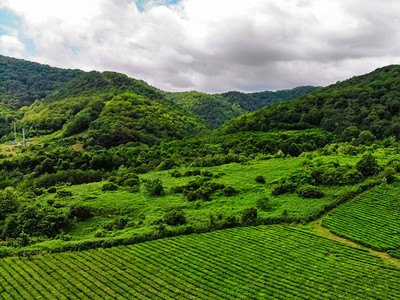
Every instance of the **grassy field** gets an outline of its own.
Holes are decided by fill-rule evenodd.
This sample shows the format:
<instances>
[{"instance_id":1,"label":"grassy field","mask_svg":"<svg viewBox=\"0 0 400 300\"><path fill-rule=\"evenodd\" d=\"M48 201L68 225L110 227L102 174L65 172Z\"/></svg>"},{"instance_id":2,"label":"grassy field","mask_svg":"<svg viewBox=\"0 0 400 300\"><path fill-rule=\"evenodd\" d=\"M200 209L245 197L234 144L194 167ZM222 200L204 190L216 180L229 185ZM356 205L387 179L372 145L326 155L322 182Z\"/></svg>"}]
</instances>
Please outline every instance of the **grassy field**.
<instances>
[{"instance_id":1,"label":"grassy field","mask_svg":"<svg viewBox=\"0 0 400 300\"><path fill-rule=\"evenodd\" d=\"M261 226L255 227L237 228L158 240L135 245L60 254L47 254L39 256L18 258L12 257L0 260L0 298L5 299L100 299L258 299L262 298L275 299L400 299L400 270L390 265L367 252L290 227L280 226Z\"/></svg>"},{"instance_id":2,"label":"grassy field","mask_svg":"<svg viewBox=\"0 0 400 300\"><path fill-rule=\"evenodd\" d=\"M85 203L94 209L96 215L88 220L76 222L64 231L63 236L58 239L42 242L28 246L28 250L52 249L81 240L98 240L110 238L114 239L132 236L143 236L155 231L158 225L168 211L175 209L183 211L186 217L186 224L177 226L166 225L167 230L174 232L184 231L188 227L194 228L195 233L214 224L216 228L230 218L234 218L239 221L244 210L251 207L256 207L259 199L267 197L269 208L264 210L258 208L258 218L262 220L270 220L274 224L284 213L292 220L306 220L310 217L324 211L326 207L337 201L342 194L358 187L322 187L325 197L318 199L304 199L293 193L276 196L272 196L271 192L275 182L301 168L303 163L309 161L309 158L299 157L252 161L246 164L233 163L216 167L196 168L202 172L210 172L214 175L211 180L216 183L234 187L239 193L230 197L219 194L214 194L209 201L199 200L191 202L182 194L176 194L171 192L172 187L183 186L199 177L194 176L174 178L169 171L151 172L140 176L141 181L160 179L163 183L166 194L161 196L151 196L147 193L143 183L139 192L132 193L122 187L115 191L102 191L103 182L60 187L61 189L72 193L72 196L61 197L56 193L45 193L35 199L40 203L50 202L57 206L65 206ZM335 155L317 158L326 161L338 162L342 164L354 164L360 157ZM112 230L102 230L106 227L119 222L120 218L124 218L125 226L114 226ZM255 181L256 175L263 175L267 183L261 184ZM182 174L194 168L180 168Z\"/></svg>"},{"instance_id":3,"label":"grassy field","mask_svg":"<svg viewBox=\"0 0 400 300\"><path fill-rule=\"evenodd\" d=\"M340 207L323 219L322 225L328 228L334 233L376 250L383 251L393 250L394 252L389 251L389 253L395 253L400 250L400 196L398 188L386 185L375 188L369 192L364 194L360 197Z\"/></svg>"}]
</instances>

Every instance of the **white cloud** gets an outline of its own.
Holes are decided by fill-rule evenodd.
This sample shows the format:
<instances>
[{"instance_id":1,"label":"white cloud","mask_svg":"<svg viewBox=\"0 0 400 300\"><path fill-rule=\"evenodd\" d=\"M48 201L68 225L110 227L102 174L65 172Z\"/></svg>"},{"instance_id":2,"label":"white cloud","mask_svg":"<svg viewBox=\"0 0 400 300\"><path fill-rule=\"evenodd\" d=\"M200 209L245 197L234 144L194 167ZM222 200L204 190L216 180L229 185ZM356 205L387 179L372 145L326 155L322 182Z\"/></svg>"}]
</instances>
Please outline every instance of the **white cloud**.
<instances>
[{"instance_id":1,"label":"white cloud","mask_svg":"<svg viewBox=\"0 0 400 300\"><path fill-rule=\"evenodd\" d=\"M122 0L35 0L9 0L6 5L22 18L24 34L34 41L38 55L30 59L56 66L103 70L115 70L146 81L160 88L170 90L189 90L194 89L211 92L218 92L235 89L246 90L280 89L305 84L326 85L387 64L400 62L400 46L399 25L400 3L396 0L386 0L378 5L373 0L263 0L183 0L176 5L166 6L155 5L161 1L150 1L141 13L137 8L134 1Z\"/></svg>"},{"instance_id":2,"label":"white cloud","mask_svg":"<svg viewBox=\"0 0 400 300\"><path fill-rule=\"evenodd\" d=\"M3 54L10 56L21 56L25 48L24 44L19 41L17 37L8 35L1 35L0 38L0 49Z\"/></svg>"}]
</instances>

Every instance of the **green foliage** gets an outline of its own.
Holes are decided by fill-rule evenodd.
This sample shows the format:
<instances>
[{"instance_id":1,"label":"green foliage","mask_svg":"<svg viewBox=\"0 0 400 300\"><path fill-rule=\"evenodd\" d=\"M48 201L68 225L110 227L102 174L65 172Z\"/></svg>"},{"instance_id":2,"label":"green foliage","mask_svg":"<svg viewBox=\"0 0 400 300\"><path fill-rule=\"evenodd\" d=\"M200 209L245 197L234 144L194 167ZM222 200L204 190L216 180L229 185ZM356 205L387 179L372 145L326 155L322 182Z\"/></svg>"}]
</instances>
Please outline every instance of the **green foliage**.
<instances>
[{"instance_id":1,"label":"green foliage","mask_svg":"<svg viewBox=\"0 0 400 300\"><path fill-rule=\"evenodd\" d=\"M265 179L263 175L257 175L255 179L256 182L261 184L265 184L266 183Z\"/></svg>"},{"instance_id":2,"label":"green foliage","mask_svg":"<svg viewBox=\"0 0 400 300\"><path fill-rule=\"evenodd\" d=\"M375 158L372 154L366 154L357 162L356 167L359 172L364 176L366 177L378 174L381 169Z\"/></svg>"},{"instance_id":3,"label":"green foliage","mask_svg":"<svg viewBox=\"0 0 400 300\"><path fill-rule=\"evenodd\" d=\"M268 211L272 209L272 207L270 203L270 200L266 197L262 197L257 200L256 205L257 208L262 211Z\"/></svg>"},{"instance_id":4,"label":"green foliage","mask_svg":"<svg viewBox=\"0 0 400 300\"><path fill-rule=\"evenodd\" d=\"M360 132L358 138L358 143L371 143L375 138L382 139L392 136L400 138L400 126L398 120L398 114L400 110L400 103L398 99L400 94L400 79L398 75L400 66L394 65L378 69L366 75L358 76L342 82L323 88L312 93L289 102L277 104L267 107L253 113L244 115L227 123L222 132L229 133L243 131L297 130L317 127L327 131L333 132L344 140L349 141L357 132L356 127Z\"/></svg>"},{"instance_id":5,"label":"green foliage","mask_svg":"<svg viewBox=\"0 0 400 300\"><path fill-rule=\"evenodd\" d=\"M86 220L87 219L93 216L92 208L89 205L85 204L75 204L70 207L70 216L74 218L75 217L80 221Z\"/></svg>"},{"instance_id":6,"label":"green foliage","mask_svg":"<svg viewBox=\"0 0 400 300\"><path fill-rule=\"evenodd\" d=\"M105 183L104 183L102 187L102 191L114 191L118 189L119 188L118 185L112 182L107 182Z\"/></svg>"},{"instance_id":7,"label":"green foliage","mask_svg":"<svg viewBox=\"0 0 400 300\"><path fill-rule=\"evenodd\" d=\"M49 66L4 56L0 56L0 102L11 108L18 108L31 105L34 101L45 97L59 88L69 81L83 73L81 70L71 70L55 68Z\"/></svg>"},{"instance_id":8,"label":"green foliage","mask_svg":"<svg viewBox=\"0 0 400 300\"><path fill-rule=\"evenodd\" d=\"M186 218L185 213L181 210L176 209L169 211L164 215L163 219L165 223L172 226L181 225L185 224L186 222Z\"/></svg>"},{"instance_id":9,"label":"green foliage","mask_svg":"<svg viewBox=\"0 0 400 300\"><path fill-rule=\"evenodd\" d=\"M19 207L20 203L20 201L17 193L13 188L9 187L8 187L1 191L0 192L0 220L4 220L7 216L8 215L17 211Z\"/></svg>"},{"instance_id":10,"label":"green foliage","mask_svg":"<svg viewBox=\"0 0 400 300\"><path fill-rule=\"evenodd\" d=\"M152 196L160 196L164 194L165 193L163 184L161 180L159 179L153 179L155 180L150 180L146 181L144 185L147 192Z\"/></svg>"},{"instance_id":11,"label":"green foliage","mask_svg":"<svg viewBox=\"0 0 400 300\"><path fill-rule=\"evenodd\" d=\"M258 212L256 208L252 207L251 208L247 208L242 212L241 219L241 223L245 225L254 225L257 221Z\"/></svg>"},{"instance_id":12,"label":"green foliage","mask_svg":"<svg viewBox=\"0 0 400 300\"><path fill-rule=\"evenodd\" d=\"M299 196L303 198L320 198L324 197L324 193L318 188L314 186L310 185L301 185L296 191Z\"/></svg>"}]
</instances>

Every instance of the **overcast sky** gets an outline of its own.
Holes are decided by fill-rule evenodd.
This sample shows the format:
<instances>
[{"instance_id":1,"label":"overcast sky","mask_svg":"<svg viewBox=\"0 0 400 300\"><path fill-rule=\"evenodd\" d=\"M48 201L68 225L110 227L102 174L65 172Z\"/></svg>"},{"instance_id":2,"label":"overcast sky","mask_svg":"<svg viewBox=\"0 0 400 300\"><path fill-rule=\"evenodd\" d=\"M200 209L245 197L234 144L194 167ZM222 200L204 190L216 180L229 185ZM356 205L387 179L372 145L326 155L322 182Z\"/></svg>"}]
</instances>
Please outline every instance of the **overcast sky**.
<instances>
[{"instance_id":1,"label":"overcast sky","mask_svg":"<svg viewBox=\"0 0 400 300\"><path fill-rule=\"evenodd\" d=\"M162 89L172 91L198 90L205 92L221 92L230 90L253 91L285 89L301 85L326 85L357 75L369 72L380 66L400 63L400 0L163 0L153 1L139 0L0 0L0 54L30 60L59 67L101 71L108 70L121 72Z\"/></svg>"}]
</instances>

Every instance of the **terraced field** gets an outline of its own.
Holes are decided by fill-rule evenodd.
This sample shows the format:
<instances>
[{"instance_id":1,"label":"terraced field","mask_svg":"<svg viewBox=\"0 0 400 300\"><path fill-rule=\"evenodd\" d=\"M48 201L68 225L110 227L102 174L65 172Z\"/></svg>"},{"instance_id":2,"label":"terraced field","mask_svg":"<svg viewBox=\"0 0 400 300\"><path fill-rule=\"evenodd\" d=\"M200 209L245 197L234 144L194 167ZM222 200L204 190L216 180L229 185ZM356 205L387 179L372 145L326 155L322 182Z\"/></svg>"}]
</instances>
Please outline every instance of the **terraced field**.
<instances>
[{"instance_id":1,"label":"terraced field","mask_svg":"<svg viewBox=\"0 0 400 300\"><path fill-rule=\"evenodd\" d=\"M381 186L375 188L369 192L354 200L340 207L323 220L322 225L330 229L333 233L379 251L384 251L400 249L400 189L389 186Z\"/></svg>"},{"instance_id":2,"label":"terraced field","mask_svg":"<svg viewBox=\"0 0 400 300\"><path fill-rule=\"evenodd\" d=\"M70 253L50 254L33 257L12 257L0 260L0 299L6 299L170 299L351 299L400 299L400 270L363 250L355 248L290 227L280 226L258 226L237 228L158 240L135 245Z\"/></svg>"}]
</instances>

